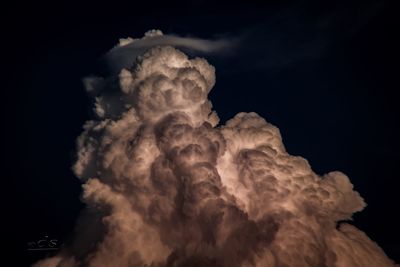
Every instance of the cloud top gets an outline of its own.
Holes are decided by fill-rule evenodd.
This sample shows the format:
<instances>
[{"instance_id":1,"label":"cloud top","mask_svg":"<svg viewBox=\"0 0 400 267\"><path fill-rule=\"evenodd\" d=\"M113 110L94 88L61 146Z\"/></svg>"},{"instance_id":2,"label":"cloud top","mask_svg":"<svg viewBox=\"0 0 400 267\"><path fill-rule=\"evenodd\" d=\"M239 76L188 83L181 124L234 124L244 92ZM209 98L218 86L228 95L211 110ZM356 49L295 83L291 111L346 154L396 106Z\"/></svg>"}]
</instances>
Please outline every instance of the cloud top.
<instances>
[{"instance_id":1,"label":"cloud top","mask_svg":"<svg viewBox=\"0 0 400 267\"><path fill-rule=\"evenodd\" d=\"M151 30L146 32L143 38L133 38L129 37L120 39L119 43L104 56L104 58L113 72L117 72L124 68L128 68L134 64L133 60L138 56L142 54L150 48L158 46L171 46L176 47L184 51L192 51L206 54L211 53L222 53L228 49L232 48L237 41L225 39L209 40L199 38L187 37L182 37L174 35L165 35L159 30Z\"/></svg>"}]
</instances>

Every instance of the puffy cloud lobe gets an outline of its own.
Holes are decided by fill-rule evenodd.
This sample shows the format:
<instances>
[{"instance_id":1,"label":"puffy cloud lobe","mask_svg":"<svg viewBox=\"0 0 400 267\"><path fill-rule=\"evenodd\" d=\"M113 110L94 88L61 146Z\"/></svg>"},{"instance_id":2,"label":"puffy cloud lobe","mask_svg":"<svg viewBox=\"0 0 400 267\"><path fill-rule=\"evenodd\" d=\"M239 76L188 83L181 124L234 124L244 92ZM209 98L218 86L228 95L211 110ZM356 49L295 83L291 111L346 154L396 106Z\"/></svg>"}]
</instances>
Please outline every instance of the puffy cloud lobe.
<instances>
[{"instance_id":1,"label":"puffy cloud lobe","mask_svg":"<svg viewBox=\"0 0 400 267\"><path fill-rule=\"evenodd\" d=\"M305 266L395 266L379 247L364 234L351 225L342 223L337 227L338 221L350 219L353 213L362 210L365 204L350 182L347 176L340 172L331 172L321 177L314 173L305 159L290 155L286 152L278 129L255 113L240 113L223 126L217 127L218 118L206 96L215 83L214 68L203 59L189 59L185 54L170 46L157 46L139 56L131 68L121 70L117 80L108 78L91 78L88 89L96 96L95 109L98 118L86 123L82 134L77 141L77 160L72 169L84 184L82 199L88 205L76 227L77 236L74 242L54 257L37 262L36 267L119 266Z\"/></svg>"}]
</instances>

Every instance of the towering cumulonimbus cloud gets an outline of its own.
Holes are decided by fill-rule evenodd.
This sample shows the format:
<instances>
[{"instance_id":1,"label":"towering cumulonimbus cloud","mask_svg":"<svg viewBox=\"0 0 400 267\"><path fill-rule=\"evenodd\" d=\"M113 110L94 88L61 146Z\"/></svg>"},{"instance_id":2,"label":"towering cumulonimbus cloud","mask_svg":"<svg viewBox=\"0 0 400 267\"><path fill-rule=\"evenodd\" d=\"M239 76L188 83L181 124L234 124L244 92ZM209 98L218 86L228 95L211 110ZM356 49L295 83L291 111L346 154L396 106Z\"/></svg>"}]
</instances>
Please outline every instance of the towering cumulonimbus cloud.
<instances>
[{"instance_id":1,"label":"towering cumulonimbus cloud","mask_svg":"<svg viewBox=\"0 0 400 267\"><path fill-rule=\"evenodd\" d=\"M365 204L344 173L332 172L321 177L314 173L305 159L290 155L286 152L278 129L255 113L240 113L222 126L218 126L218 117L207 97L215 82L214 68L201 58L190 59L173 46L154 46L137 57L131 67L120 70L118 77L92 78L86 81L88 90L95 96L95 119L85 123L83 132L77 141L77 160L72 169L83 182L83 200L87 206L77 225L75 239L55 256L36 263L34 267L80 267L187 266L266 266L273 267L318 266L335 267L396 266L382 250L361 231L349 224L337 222L350 219L353 213L363 210Z\"/></svg>"}]
</instances>

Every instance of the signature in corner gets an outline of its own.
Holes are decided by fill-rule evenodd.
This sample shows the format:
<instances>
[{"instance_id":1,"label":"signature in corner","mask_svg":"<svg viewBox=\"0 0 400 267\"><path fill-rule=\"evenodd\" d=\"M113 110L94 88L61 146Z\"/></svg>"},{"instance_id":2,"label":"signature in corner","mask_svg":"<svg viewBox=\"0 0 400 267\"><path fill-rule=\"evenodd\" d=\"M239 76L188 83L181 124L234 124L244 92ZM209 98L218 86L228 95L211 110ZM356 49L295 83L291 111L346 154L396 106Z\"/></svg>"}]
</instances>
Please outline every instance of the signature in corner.
<instances>
[{"instance_id":1,"label":"signature in corner","mask_svg":"<svg viewBox=\"0 0 400 267\"><path fill-rule=\"evenodd\" d=\"M27 242L27 246L28 246L27 250L30 251L41 251L58 250L59 248L59 243L58 239L52 238L51 240L48 235L47 235L42 238L36 241L31 241Z\"/></svg>"}]
</instances>

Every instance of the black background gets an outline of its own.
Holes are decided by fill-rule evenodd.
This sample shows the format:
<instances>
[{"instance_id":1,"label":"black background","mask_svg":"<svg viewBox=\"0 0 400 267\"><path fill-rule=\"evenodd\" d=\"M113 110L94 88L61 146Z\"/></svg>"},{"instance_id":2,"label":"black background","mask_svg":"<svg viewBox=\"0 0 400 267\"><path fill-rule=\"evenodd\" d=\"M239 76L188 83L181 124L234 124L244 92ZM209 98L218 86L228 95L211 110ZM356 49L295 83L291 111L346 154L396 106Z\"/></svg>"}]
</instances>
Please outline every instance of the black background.
<instances>
[{"instance_id":1,"label":"black background","mask_svg":"<svg viewBox=\"0 0 400 267\"><path fill-rule=\"evenodd\" d=\"M399 149L398 63L395 59L398 48L396 37L399 32L398 14L392 1L329 1L309 1L301 3L286 1L238 4L227 1L187 1L183 2L163 2L88 4L56 3L50 4L30 3L18 3L3 9L3 83L2 98L4 143L2 179L8 183L3 188L5 221L10 224L5 229L9 246L17 256L15 266L25 266L44 256L44 252L27 251L27 242L47 236L58 239L60 244L70 235L82 205L79 199L81 185L70 169L74 156L75 138L80 134L84 121L91 118L91 105L80 80L86 75L98 72L98 58L115 45L120 37L140 37L148 30L155 28L167 33L211 39L220 38L240 40L239 45L228 52L206 57L216 67L217 83L209 96L223 123L240 111L254 111L280 128L284 143L289 153L306 157L317 174L338 170L347 174L357 190L369 205L365 210L355 215L353 223L379 244L392 260L400 261L400 238L398 208L399 183L398 179Z\"/></svg>"}]
</instances>

